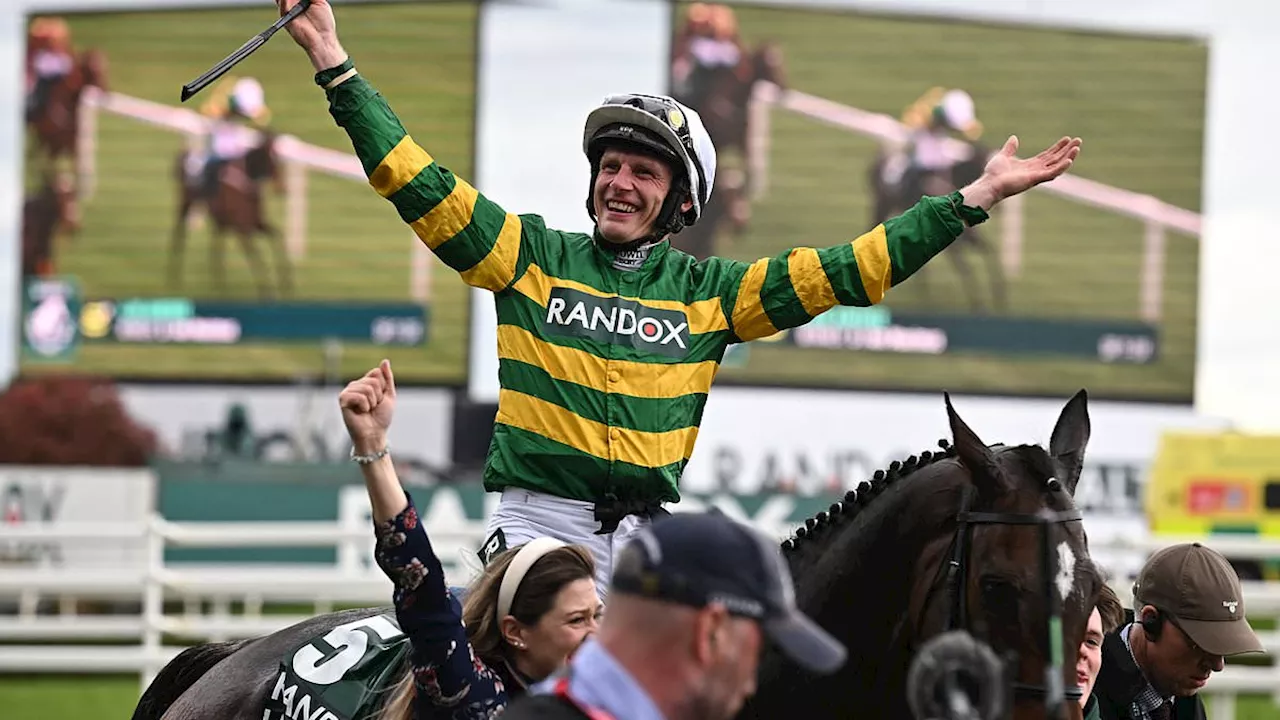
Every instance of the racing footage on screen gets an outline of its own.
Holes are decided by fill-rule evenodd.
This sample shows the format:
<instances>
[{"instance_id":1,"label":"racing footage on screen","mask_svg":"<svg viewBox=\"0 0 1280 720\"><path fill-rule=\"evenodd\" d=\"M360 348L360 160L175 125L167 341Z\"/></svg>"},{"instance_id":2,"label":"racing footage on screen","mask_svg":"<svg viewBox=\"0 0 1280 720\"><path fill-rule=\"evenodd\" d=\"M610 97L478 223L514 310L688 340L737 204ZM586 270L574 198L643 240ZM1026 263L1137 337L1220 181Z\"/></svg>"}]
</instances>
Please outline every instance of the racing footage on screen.
<instances>
[{"instance_id":1,"label":"racing footage on screen","mask_svg":"<svg viewBox=\"0 0 1280 720\"><path fill-rule=\"evenodd\" d=\"M131 379L282 380L322 372L359 375L396 345L397 375L405 382L459 384L466 372L467 291L464 285L417 240L390 204L372 190L343 130L335 124L308 62L284 33L184 104L179 89L271 23L273 12L254 7L32 16L28 28L22 277L22 373L80 371ZM344 43L407 117L432 138L432 152L444 164L468 175L473 165L477 3L364 3L344 8Z\"/></svg>"},{"instance_id":2,"label":"racing footage on screen","mask_svg":"<svg viewBox=\"0 0 1280 720\"><path fill-rule=\"evenodd\" d=\"M718 380L731 383L1046 395L1064 395L1086 386L1094 397L1190 401L1194 377L1201 172L1208 49L1200 42L865 15L839 9L675 2L670 92L700 113L719 150L720 167L705 218L671 240L686 252L751 261L797 247L825 247L848 242L927 195L944 195L977 178L990 154L1016 133L1024 156L1067 134L1084 139L1083 153L1067 176L996 206L989 220L967 232L873 308L836 307L806 325L730 349Z\"/></svg>"}]
</instances>

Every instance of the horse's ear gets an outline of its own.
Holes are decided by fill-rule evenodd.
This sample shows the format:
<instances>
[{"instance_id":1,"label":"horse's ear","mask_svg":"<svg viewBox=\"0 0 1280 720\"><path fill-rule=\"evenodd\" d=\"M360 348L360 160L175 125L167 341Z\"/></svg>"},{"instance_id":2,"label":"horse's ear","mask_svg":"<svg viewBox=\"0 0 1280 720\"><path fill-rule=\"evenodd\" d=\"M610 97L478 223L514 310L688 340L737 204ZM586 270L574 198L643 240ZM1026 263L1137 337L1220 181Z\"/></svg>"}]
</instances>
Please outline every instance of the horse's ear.
<instances>
[{"instance_id":1,"label":"horse's ear","mask_svg":"<svg viewBox=\"0 0 1280 720\"><path fill-rule=\"evenodd\" d=\"M1050 454L1055 463L1059 479L1069 494L1073 495L1081 474L1086 447L1091 433L1091 427L1087 406L1087 391L1081 388L1066 404L1062 410L1053 430L1050 441Z\"/></svg>"},{"instance_id":2,"label":"horse's ear","mask_svg":"<svg viewBox=\"0 0 1280 720\"><path fill-rule=\"evenodd\" d=\"M994 497L1003 494L1007 488L994 455L989 448L960 417L953 407L948 393L944 393L944 399L957 457L970 472L974 482L982 494Z\"/></svg>"}]
</instances>

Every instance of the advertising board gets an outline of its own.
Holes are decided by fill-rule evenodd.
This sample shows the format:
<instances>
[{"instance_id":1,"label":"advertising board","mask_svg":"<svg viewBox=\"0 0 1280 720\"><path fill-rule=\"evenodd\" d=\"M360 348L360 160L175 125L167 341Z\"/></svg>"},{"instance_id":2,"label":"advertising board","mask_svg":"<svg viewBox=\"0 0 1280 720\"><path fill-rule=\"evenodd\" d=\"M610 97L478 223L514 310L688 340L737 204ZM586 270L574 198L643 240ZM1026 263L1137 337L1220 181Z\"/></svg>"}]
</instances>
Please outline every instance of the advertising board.
<instances>
[{"instance_id":1,"label":"advertising board","mask_svg":"<svg viewBox=\"0 0 1280 720\"><path fill-rule=\"evenodd\" d=\"M60 526L116 523L138 527L138 537L129 539L80 539L0 540L0 567L40 568L45 567L94 569L135 566L145 562L142 530L149 518L155 489L155 477L148 469L79 469L14 466L0 466L0 525L12 529L31 528L56 529Z\"/></svg>"}]
</instances>

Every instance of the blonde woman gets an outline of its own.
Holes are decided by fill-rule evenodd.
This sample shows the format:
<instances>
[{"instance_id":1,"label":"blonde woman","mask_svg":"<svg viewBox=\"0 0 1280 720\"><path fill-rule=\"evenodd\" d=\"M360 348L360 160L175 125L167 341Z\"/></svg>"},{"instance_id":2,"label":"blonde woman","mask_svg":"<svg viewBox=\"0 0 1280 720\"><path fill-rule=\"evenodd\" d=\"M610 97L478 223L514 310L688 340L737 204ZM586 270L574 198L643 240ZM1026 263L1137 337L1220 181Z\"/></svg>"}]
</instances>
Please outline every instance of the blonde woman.
<instances>
[{"instance_id":1,"label":"blonde woman","mask_svg":"<svg viewBox=\"0 0 1280 720\"><path fill-rule=\"evenodd\" d=\"M552 674L596 629L601 609L594 581L595 568L590 550L542 537L498 554L471 587L463 607L452 594L412 500L398 482L386 440L397 396L390 363L386 360L361 378L348 384L338 397L342 415L353 444L352 457L361 467L371 503L376 538L375 559L394 584L395 617L408 642L408 672L388 693L370 693L370 706L381 695L381 717L387 720L470 719L495 717L513 697L523 694L527 686Z\"/></svg>"}]
</instances>

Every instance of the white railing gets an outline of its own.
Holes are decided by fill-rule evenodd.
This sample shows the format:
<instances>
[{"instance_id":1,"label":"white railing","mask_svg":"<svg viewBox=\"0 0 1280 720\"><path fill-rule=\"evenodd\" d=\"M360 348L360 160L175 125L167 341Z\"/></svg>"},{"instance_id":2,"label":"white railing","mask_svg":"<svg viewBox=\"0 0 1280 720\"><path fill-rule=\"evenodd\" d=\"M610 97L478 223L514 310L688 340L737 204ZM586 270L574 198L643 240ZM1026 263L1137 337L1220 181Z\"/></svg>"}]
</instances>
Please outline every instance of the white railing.
<instances>
[{"instance_id":1,"label":"white railing","mask_svg":"<svg viewBox=\"0 0 1280 720\"><path fill-rule=\"evenodd\" d=\"M304 603L320 614L340 605L389 605L392 585L379 571L338 564L248 565L165 565L164 547L333 547L371 554L372 532L367 525L350 522L170 522L156 516L144 524L63 524L55 526L0 526L0 541L36 542L58 540L134 541L146 544L146 566L97 570L52 568L8 569L0 575L0 599L18 597L18 613L0 617L0 639L13 644L0 645L0 672L57 673L138 672L144 686L183 647L162 645L163 635L214 641L258 636L284 628L310 615L263 615L264 604ZM1261 667L1233 665L1214 676L1206 689L1216 720L1233 718L1236 697L1241 694L1272 694L1280 704L1280 665ZM461 585L469 581L469 569L458 560L463 549L476 548L483 538L484 522L461 520L447 524L433 523L432 540L444 563L450 584ZM1245 599L1250 618L1280 617L1280 583L1245 582ZM1246 559L1280 556L1280 542L1215 536L1214 547L1231 556ZM76 599L142 600L140 615L76 615ZM1148 552L1184 539L1164 537L1101 544L1097 549ZM1259 633L1273 661L1280 659L1280 630ZM36 613L40 598L60 598L63 612L51 616ZM783 538L793 529L790 523L756 523L764 531ZM110 646L75 645L90 639L138 640L138 644ZM165 600L184 602L181 613L165 614ZM1126 579L1117 579L1115 588L1125 602L1129 600ZM243 601L244 612L232 614L232 601ZM213 599L211 612L202 610L205 599Z\"/></svg>"},{"instance_id":2,"label":"white railing","mask_svg":"<svg viewBox=\"0 0 1280 720\"><path fill-rule=\"evenodd\" d=\"M1155 197L1118 188L1067 173L1036 188L1064 198L1139 220L1144 224L1144 246L1141 276L1140 315L1145 321L1158 322L1161 316L1166 230L1173 230L1198 238L1202 231L1201 214L1163 202ZM901 145L907 141L908 129L893 117L848 106L796 90L784 90L772 83L762 81L755 85L750 105L751 131L747 144L748 164L752 168L753 192L758 198L766 189L770 138L770 112L776 106L837 127L871 137L890 145ZM1002 224L1001 252L1005 273L1015 278L1021 269L1024 219L1023 195L1006 199L998 209ZM972 151L969 145L953 139L946 148L957 159L967 158Z\"/></svg>"},{"instance_id":3,"label":"white railing","mask_svg":"<svg viewBox=\"0 0 1280 720\"><path fill-rule=\"evenodd\" d=\"M185 135L190 149L198 148L212 121L191 109L171 106L88 86L82 95L77 153L77 185L82 201L92 199L97 183L98 113L106 112ZM354 154L341 152L307 143L287 134L276 137L275 151L282 164L285 193L285 243L288 256L295 262L305 257L307 241L307 172L316 171L366 184L367 179L359 160ZM424 303L429 299L432 253L413 235L410 265L410 297ZM256 142L259 133L247 127L240 131Z\"/></svg>"}]
</instances>

